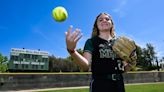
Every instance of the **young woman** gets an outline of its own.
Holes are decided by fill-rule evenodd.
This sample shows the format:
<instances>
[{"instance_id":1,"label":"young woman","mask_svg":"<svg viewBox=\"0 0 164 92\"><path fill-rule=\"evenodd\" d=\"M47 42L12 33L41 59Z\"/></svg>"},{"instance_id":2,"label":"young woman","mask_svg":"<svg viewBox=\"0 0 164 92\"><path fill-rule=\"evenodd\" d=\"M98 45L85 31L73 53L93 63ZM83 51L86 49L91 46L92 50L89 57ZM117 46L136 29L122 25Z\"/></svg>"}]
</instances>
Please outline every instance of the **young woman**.
<instances>
[{"instance_id":1,"label":"young woman","mask_svg":"<svg viewBox=\"0 0 164 92\"><path fill-rule=\"evenodd\" d=\"M84 51L83 55L81 55L75 50L78 40L82 37L79 29L74 29L76 30L72 33L71 34L72 26L71 26L65 34L66 34L66 41L67 49L70 54L75 61L82 69L87 70L89 69L90 63L91 65L92 79L90 85L90 92L125 92L124 84L123 79L122 73L128 70L132 67L116 55L112 49L112 45L115 40L115 34L114 25L112 19L110 15L106 13L100 13L96 18L93 29L92 36L91 38L87 40L85 44Z\"/></svg>"}]
</instances>

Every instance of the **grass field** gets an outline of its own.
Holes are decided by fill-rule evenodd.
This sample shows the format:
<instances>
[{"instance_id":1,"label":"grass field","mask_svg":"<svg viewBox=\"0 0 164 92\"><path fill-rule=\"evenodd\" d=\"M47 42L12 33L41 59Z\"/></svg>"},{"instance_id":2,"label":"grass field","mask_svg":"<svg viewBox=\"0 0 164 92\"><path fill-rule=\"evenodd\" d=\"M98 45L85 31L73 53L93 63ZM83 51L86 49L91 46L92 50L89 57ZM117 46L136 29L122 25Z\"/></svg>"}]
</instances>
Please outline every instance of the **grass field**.
<instances>
[{"instance_id":1,"label":"grass field","mask_svg":"<svg viewBox=\"0 0 164 92\"><path fill-rule=\"evenodd\" d=\"M139 84L135 85L126 85L125 90L126 88L126 92L164 92L164 83L152 83L150 84L143 84L137 85ZM89 92L89 89L88 88L84 88L82 89L72 89L58 90L44 91L37 91L40 92Z\"/></svg>"}]
</instances>

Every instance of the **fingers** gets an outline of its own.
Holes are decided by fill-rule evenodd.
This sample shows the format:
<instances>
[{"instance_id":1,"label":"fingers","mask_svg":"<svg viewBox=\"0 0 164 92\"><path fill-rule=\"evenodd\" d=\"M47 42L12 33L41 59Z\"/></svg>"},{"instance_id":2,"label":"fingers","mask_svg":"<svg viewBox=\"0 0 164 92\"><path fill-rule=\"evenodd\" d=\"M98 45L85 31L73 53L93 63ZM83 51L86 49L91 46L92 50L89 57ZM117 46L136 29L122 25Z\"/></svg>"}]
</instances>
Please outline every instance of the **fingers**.
<instances>
[{"instance_id":1,"label":"fingers","mask_svg":"<svg viewBox=\"0 0 164 92\"><path fill-rule=\"evenodd\" d=\"M65 32L65 34L68 38L69 35L70 37L71 31L73 27L74 26L70 25L68 30L69 31Z\"/></svg>"},{"instance_id":2,"label":"fingers","mask_svg":"<svg viewBox=\"0 0 164 92\"><path fill-rule=\"evenodd\" d=\"M72 35L72 38L75 43L79 40L82 36L80 29L76 29Z\"/></svg>"},{"instance_id":3,"label":"fingers","mask_svg":"<svg viewBox=\"0 0 164 92\"><path fill-rule=\"evenodd\" d=\"M71 24L70 26L67 32L69 33L67 33L69 36L73 27Z\"/></svg>"},{"instance_id":4,"label":"fingers","mask_svg":"<svg viewBox=\"0 0 164 92\"><path fill-rule=\"evenodd\" d=\"M82 35L81 33L76 37L75 42L77 42L81 39Z\"/></svg>"},{"instance_id":5,"label":"fingers","mask_svg":"<svg viewBox=\"0 0 164 92\"><path fill-rule=\"evenodd\" d=\"M72 35L72 39L76 39L80 33L80 29L76 28Z\"/></svg>"},{"instance_id":6,"label":"fingers","mask_svg":"<svg viewBox=\"0 0 164 92\"><path fill-rule=\"evenodd\" d=\"M80 33L80 29L76 28L74 32L72 34L71 32L73 28L73 26L71 24L67 32L65 32L67 42L68 41L73 42L77 42L82 36L81 31Z\"/></svg>"}]
</instances>

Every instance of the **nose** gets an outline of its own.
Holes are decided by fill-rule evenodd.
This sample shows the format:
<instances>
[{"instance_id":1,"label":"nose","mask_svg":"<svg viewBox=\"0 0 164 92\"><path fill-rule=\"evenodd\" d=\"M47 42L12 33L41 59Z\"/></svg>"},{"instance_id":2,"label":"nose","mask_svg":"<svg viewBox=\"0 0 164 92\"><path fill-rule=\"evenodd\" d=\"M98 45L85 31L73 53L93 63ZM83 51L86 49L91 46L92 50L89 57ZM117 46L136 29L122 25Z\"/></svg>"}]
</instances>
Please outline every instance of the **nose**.
<instances>
[{"instance_id":1,"label":"nose","mask_svg":"<svg viewBox=\"0 0 164 92\"><path fill-rule=\"evenodd\" d=\"M103 18L102 21L109 21L105 18Z\"/></svg>"},{"instance_id":2,"label":"nose","mask_svg":"<svg viewBox=\"0 0 164 92\"><path fill-rule=\"evenodd\" d=\"M110 20L109 18L100 18L99 21L102 22L106 22Z\"/></svg>"},{"instance_id":3,"label":"nose","mask_svg":"<svg viewBox=\"0 0 164 92\"><path fill-rule=\"evenodd\" d=\"M103 18L103 21L109 21L111 19L107 18Z\"/></svg>"}]
</instances>

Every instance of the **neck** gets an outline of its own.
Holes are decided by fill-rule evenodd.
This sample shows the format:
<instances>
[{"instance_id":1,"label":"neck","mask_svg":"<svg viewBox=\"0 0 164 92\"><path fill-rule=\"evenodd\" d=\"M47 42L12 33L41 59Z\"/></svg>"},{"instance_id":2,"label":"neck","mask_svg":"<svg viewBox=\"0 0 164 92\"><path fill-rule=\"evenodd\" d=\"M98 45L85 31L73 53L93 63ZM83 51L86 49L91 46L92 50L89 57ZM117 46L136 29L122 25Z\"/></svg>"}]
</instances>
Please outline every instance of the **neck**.
<instances>
[{"instance_id":1,"label":"neck","mask_svg":"<svg viewBox=\"0 0 164 92\"><path fill-rule=\"evenodd\" d=\"M105 31L107 32L101 32L99 36L101 38L107 40L111 40L112 38L109 31Z\"/></svg>"}]
</instances>

